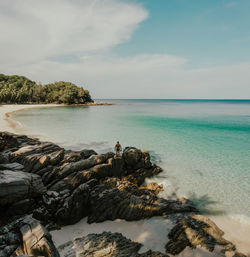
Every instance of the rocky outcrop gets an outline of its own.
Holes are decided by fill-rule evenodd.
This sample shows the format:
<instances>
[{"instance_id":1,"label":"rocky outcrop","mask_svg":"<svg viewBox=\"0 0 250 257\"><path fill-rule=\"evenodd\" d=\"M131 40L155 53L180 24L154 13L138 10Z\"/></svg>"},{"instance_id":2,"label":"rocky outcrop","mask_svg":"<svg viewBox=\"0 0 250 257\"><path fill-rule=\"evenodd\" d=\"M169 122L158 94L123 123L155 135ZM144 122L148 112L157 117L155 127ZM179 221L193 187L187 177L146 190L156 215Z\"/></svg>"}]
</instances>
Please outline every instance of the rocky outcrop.
<instances>
[{"instance_id":1,"label":"rocky outcrop","mask_svg":"<svg viewBox=\"0 0 250 257\"><path fill-rule=\"evenodd\" d=\"M169 257L169 255L159 252L155 252L151 250L148 251L144 253L138 254L137 253L136 257Z\"/></svg>"},{"instance_id":2,"label":"rocky outcrop","mask_svg":"<svg viewBox=\"0 0 250 257\"><path fill-rule=\"evenodd\" d=\"M40 222L28 216L26 216L0 228L0 257L26 255L36 256L55 257L59 257L59 254L51 238L51 236L47 229L40 224Z\"/></svg>"},{"instance_id":3,"label":"rocky outcrop","mask_svg":"<svg viewBox=\"0 0 250 257\"><path fill-rule=\"evenodd\" d=\"M176 224L169 233L168 236L170 240L166 245L166 252L175 255L180 253L187 247L196 248L197 246L202 247L211 252L213 252L216 246L219 246L221 252L221 256L224 256L226 252L231 252L231 257L237 248L231 243L223 238L224 232L217 227L215 223L208 218L202 215L184 215L180 216Z\"/></svg>"},{"instance_id":4,"label":"rocky outcrop","mask_svg":"<svg viewBox=\"0 0 250 257\"><path fill-rule=\"evenodd\" d=\"M134 147L126 147L124 150L123 155L124 163L127 170L135 170L141 168L150 168L152 165L150 161L150 157L149 152L144 150L140 150Z\"/></svg>"},{"instance_id":5,"label":"rocky outcrop","mask_svg":"<svg viewBox=\"0 0 250 257\"><path fill-rule=\"evenodd\" d=\"M84 183L93 178L100 178L105 177L111 175L111 164L107 164L108 159L112 158L115 155L112 153L106 153L108 154L94 155L86 159L71 163L66 163L58 169L54 171L54 178L50 184L48 184L48 189L55 191L60 191L66 188L73 189L82 183Z\"/></svg>"},{"instance_id":6,"label":"rocky outcrop","mask_svg":"<svg viewBox=\"0 0 250 257\"><path fill-rule=\"evenodd\" d=\"M46 190L42 182L41 177L35 174L24 172L18 171L4 170L0 170L0 206L12 204L17 202L21 200L33 198L43 194Z\"/></svg>"},{"instance_id":7,"label":"rocky outcrop","mask_svg":"<svg viewBox=\"0 0 250 257\"><path fill-rule=\"evenodd\" d=\"M48 142L44 142L37 145L30 145L24 146L15 151L10 154L10 159L13 163L14 161L23 164L24 166L26 171L35 173L39 170L48 166L49 165L55 165L57 164L63 159L64 155L64 149L62 149L58 146L54 144Z\"/></svg>"},{"instance_id":8,"label":"rocky outcrop","mask_svg":"<svg viewBox=\"0 0 250 257\"><path fill-rule=\"evenodd\" d=\"M43 201L44 205L33 212L33 216L44 222L45 224L51 221L60 225L65 225L74 224L84 217L89 213L88 203L89 199L90 188L89 184L85 183L76 188L71 194L69 190L63 190L60 194L54 191L48 191L43 197Z\"/></svg>"},{"instance_id":9,"label":"rocky outcrop","mask_svg":"<svg viewBox=\"0 0 250 257\"><path fill-rule=\"evenodd\" d=\"M97 153L93 150L83 149L85 150L79 151L71 151L69 150L65 152L64 161L65 163L70 162L75 162L79 161L83 159L86 159L93 155L97 155Z\"/></svg>"},{"instance_id":10,"label":"rocky outcrop","mask_svg":"<svg viewBox=\"0 0 250 257\"><path fill-rule=\"evenodd\" d=\"M128 221L137 220L147 218L154 216L159 216L173 213L188 212L193 212L197 211L190 201L167 200L162 198L158 198L155 190L141 189L125 179L123 181L116 178L111 178L106 180L100 185L95 186L90 193L90 205L91 211L88 217L88 223L99 222L107 220L124 219Z\"/></svg>"},{"instance_id":11,"label":"rocky outcrop","mask_svg":"<svg viewBox=\"0 0 250 257\"><path fill-rule=\"evenodd\" d=\"M64 225L74 224L84 217L88 217L88 223L119 219L131 221L157 216L169 217L174 215L179 217L175 226L169 234L169 241L166 246L167 253L176 254L181 252L187 247L201 246L212 252L216 245L222 247L222 252L230 251L236 256L241 256L232 244L223 238L223 233L213 222L201 215L197 215L198 211L189 200L184 198L178 199L163 199L157 195L164 188L156 183L145 184L145 179L159 174L162 170L159 166L151 163L149 152L131 147L126 147L122 156L117 158L113 153L98 154L94 151L86 149L79 151L66 150L53 143L40 141L26 137L0 131L0 226L0 257L5 256L27 255L32 256L59 256L47 229L56 229ZM153 257L168 256L164 254L150 251L139 254L140 244L133 242L119 234L106 233L98 235L89 235L84 238L76 239L64 246L66 256L77 256L82 253L92 256L138 256Z\"/></svg>"},{"instance_id":12,"label":"rocky outcrop","mask_svg":"<svg viewBox=\"0 0 250 257\"><path fill-rule=\"evenodd\" d=\"M100 234L90 234L85 237L81 238L77 238L58 247L62 257L90 256L107 257L140 257L138 256L145 257L163 257L168 255L150 251L146 252L148 253L138 254L138 252L142 245L139 243L134 242L126 238L119 233L104 232Z\"/></svg>"}]
</instances>

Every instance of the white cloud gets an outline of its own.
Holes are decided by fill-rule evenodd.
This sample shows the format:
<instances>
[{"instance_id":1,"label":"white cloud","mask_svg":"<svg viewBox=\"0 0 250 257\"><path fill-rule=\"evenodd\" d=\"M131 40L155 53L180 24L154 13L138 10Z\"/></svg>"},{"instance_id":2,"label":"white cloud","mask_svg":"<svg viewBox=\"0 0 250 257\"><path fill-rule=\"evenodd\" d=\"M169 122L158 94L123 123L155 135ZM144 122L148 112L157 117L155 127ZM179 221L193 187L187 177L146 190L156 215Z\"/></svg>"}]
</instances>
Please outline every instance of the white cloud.
<instances>
[{"instance_id":1,"label":"white cloud","mask_svg":"<svg viewBox=\"0 0 250 257\"><path fill-rule=\"evenodd\" d=\"M20 64L35 62L51 57L76 54L81 55L82 53L105 50L129 39L139 23L146 19L148 15L147 11L140 6L135 4L127 3L117 0L44 0L40 1L28 0L16 0L12 1L6 0L1 0L0 5L0 46L1 64L10 65Z\"/></svg>"},{"instance_id":2,"label":"white cloud","mask_svg":"<svg viewBox=\"0 0 250 257\"><path fill-rule=\"evenodd\" d=\"M115 56L90 56L83 58L79 63L61 63L50 61L44 61L35 65L21 66L11 71L14 73L23 74L38 81L47 82L61 80L71 81L90 90L93 97L98 98L249 98L250 94L250 63L244 63L228 66L219 66L203 69L187 69L185 64L186 60L178 57L166 55L138 55L128 58L123 58Z\"/></svg>"},{"instance_id":3,"label":"white cloud","mask_svg":"<svg viewBox=\"0 0 250 257\"><path fill-rule=\"evenodd\" d=\"M250 98L250 62L227 66L220 66L203 69L188 69L186 64L189 61L184 58L165 54L143 54L130 57L121 57L112 53L112 47L130 39L133 33L140 23L147 18L148 14L146 10L139 5L119 0L47 0L40 1L27 0L1 0L0 5L0 69L2 73L24 75L34 80L44 83L62 80L70 81L88 88L93 96L97 98ZM77 60L69 62L61 61L67 56L77 56Z\"/></svg>"}]
</instances>

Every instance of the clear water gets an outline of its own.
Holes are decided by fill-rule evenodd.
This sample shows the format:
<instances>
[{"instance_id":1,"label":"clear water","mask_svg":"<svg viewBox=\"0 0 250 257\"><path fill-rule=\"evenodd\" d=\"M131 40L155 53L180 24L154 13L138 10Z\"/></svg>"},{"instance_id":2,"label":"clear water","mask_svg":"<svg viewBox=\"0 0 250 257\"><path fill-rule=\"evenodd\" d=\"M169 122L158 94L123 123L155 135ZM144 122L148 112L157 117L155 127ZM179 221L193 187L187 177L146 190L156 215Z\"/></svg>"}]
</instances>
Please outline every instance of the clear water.
<instances>
[{"instance_id":1,"label":"clear water","mask_svg":"<svg viewBox=\"0 0 250 257\"><path fill-rule=\"evenodd\" d=\"M238 214L250 216L250 100L241 101L183 100L104 100L116 104L112 106L75 107L58 107L35 109L16 113L15 119L32 132L50 139L67 148L75 149L92 148L100 152L112 150L117 140L121 142L122 146L134 146L150 150L155 161L164 168L164 172L155 180L165 185L165 193L169 195L176 191L178 196L185 196L191 198L205 211L212 213Z\"/></svg>"}]
</instances>

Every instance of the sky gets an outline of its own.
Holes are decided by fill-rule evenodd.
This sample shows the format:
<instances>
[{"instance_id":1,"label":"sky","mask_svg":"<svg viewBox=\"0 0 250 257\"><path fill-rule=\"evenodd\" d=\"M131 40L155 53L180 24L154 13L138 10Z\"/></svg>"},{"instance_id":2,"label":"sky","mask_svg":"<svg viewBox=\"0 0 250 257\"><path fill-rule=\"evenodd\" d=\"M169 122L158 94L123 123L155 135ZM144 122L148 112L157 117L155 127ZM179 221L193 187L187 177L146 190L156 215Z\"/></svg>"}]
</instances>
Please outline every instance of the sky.
<instances>
[{"instance_id":1,"label":"sky","mask_svg":"<svg viewBox=\"0 0 250 257\"><path fill-rule=\"evenodd\" d=\"M210 99L250 99L250 0L90 0L0 0L0 73L23 75L37 82L46 83L63 80L72 82L89 90L93 98L155 98L184 99L189 98Z\"/></svg>"}]
</instances>

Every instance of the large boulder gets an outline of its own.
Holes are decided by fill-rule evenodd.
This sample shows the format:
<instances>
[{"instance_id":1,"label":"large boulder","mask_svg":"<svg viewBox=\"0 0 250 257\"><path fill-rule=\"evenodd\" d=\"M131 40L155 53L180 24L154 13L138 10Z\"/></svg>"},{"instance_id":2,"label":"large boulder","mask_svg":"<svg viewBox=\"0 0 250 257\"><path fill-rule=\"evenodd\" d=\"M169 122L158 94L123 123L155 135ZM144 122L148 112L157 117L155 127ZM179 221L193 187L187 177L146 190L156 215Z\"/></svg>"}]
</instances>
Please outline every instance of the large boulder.
<instances>
[{"instance_id":1,"label":"large boulder","mask_svg":"<svg viewBox=\"0 0 250 257\"><path fill-rule=\"evenodd\" d=\"M58 247L61 257L73 257L82 256L105 257L168 257L168 255L158 252L154 252L150 250L144 253L139 254L138 252L141 248L142 244L132 241L119 233L104 232L100 234L90 234L86 236L81 238L77 238L62 245Z\"/></svg>"},{"instance_id":2,"label":"large boulder","mask_svg":"<svg viewBox=\"0 0 250 257\"><path fill-rule=\"evenodd\" d=\"M112 153L105 153L107 154L93 155L87 159L85 159L75 162L69 163L65 163L59 168L54 170L49 177L50 182L47 186L49 190L56 191L60 191L64 188L73 190L79 185L88 181L94 178L99 178L97 179L103 178L107 176L112 176L111 171L112 165L106 162L110 159L115 155ZM44 178L46 181L48 179Z\"/></svg>"},{"instance_id":3,"label":"large boulder","mask_svg":"<svg viewBox=\"0 0 250 257\"><path fill-rule=\"evenodd\" d=\"M12 204L18 201L22 200L36 197L42 194L46 191L46 189L43 184L41 177L39 175L18 171L4 170L0 170L0 206Z\"/></svg>"},{"instance_id":4,"label":"large boulder","mask_svg":"<svg viewBox=\"0 0 250 257\"><path fill-rule=\"evenodd\" d=\"M96 165L104 163L110 158L111 158L115 155L111 152L109 153L97 155L93 155L87 159L86 159L71 163L67 163L61 167L61 170L57 173L57 177L58 179L62 179L69 175L70 174L77 171L86 170Z\"/></svg>"},{"instance_id":5,"label":"large boulder","mask_svg":"<svg viewBox=\"0 0 250 257\"><path fill-rule=\"evenodd\" d=\"M13 162L15 163L10 163L0 164L0 170L5 170L20 171L24 171L24 166L22 164L18 163Z\"/></svg>"},{"instance_id":6,"label":"large boulder","mask_svg":"<svg viewBox=\"0 0 250 257\"><path fill-rule=\"evenodd\" d=\"M15 256L23 256L21 255L30 256L59 257L59 254L52 240L50 233L38 221L34 219L29 216L24 217L19 219L12 222L5 226L0 228L0 257Z\"/></svg>"},{"instance_id":7,"label":"large boulder","mask_svg":"<svg viewBox=\"0 0 250 257\"><path fill-rule=\"evenodd\" d=\"M138 149L134 147L126 147L124 150L122 157L123 157L126 169L129 171L131 170L135 170L141 168L149 168L153 165L152 164L150 160L150 156L148 151Z\"/></svg>"},{"instance_id":8,"label":"large boulder","mask_svg":"<svg viewBox=\"0 0 250 257\"><path fill-rule=\"evenodd\" d=\"M175 255L180 253L187 247L196 248L197 246L202 247L211 252L213 252L216 246L220 246L222 257L227 251L231 252L231 257L236 249L232 243L228 241L223 238L224 232L217 227L215 223L205 216L195 214L197 215L186 215L180 216L176 224L168 234L169 239L170 239L166 245L166 252Z\"/></svg>"},{"instance_id":9,"label":"large boulder","mask_svg":"<svg viewBox=\"0 0 250 257\"><path fill-rule=\"evenodd\" d=\"M63 161L66 163L67 162L74 162L79 161L83 159L86 159L93 155L97 155L97 154L94 150L90 149L83 149L85 150L77 151L71 151L69 150L65 152L65 156Z\"/></svg>"},{"instance_id":10,"label":"large boulder","mask_svg":"<svg viewBox=\"0 0 250 257\"><path fill-rule=\"evenodd\" d=\"M6 150L11 148L16 147L20 145L20 141L19 143L18 140L17 135L11 134L13 133L4 132L0 132L0 151Z\"/></svg>"},{"instance_id":11,"label":"large boulder","mask_svg":"<svg viewBox=\"0 0 250 257\"><path fill-rule=\"evenodd\" d=\"M104 181L103 184L95 186L90 193L90 204L91 212L88 218L88 223L98 222L102 222L106 220L124 219L129 221L167 214L197 211L190 201L168 200L162 198L158 198L155 191L144 188L140 189L136 185L124 180L122 181L116 178L111 178Z\"/></svg>"},{"instance_id":12,"label":"large boulder","mask_svg":"<svg viewBox=\"0 0 250 257\"><path fill-rule=\"evenodd\" d=\"M119 256L127 257L131 257L135 256L141 247L141 244L132 241L124 237L119 233L104 232L101 234L90 234L85 237L81 238L77 238L69 242L58 247L59 252L61 253L61 257L66 257L70 256L73 257L81 256L116 257L121 257Z\"/></svg>"},{"instance_id":13,"label":"large boulder","mask_svg":"<svg viewBox=\"0 0 250 257\"><path fill-rule=\"evenodd\" d=\"M87 184L82 184L74 190L72 194L67 197L64 201L62 206L56 210L55 214L54 215L54 220L55 220L57 224L64 225L74 224L79 221L88 214L89 210L88 203L90 190L89 189L89 185Z\"/></svg>"},{"instance_id":14,"label":"large boulder","mask_svg":"<svg viewBox=\"0 0 250 257\"><path fill-rule=\"evenodd\" d=\"M79 221L84 217L87 216L90 210L89 205L89 197L91 185L93 181L88 182L90 183L85 183L80 185L72 192L66 189L60 192L52 191L48 191L43 195L43 199L40 207L33 211L33 217L39 220L45 224L48 224L48 227L53 226L74 224Z\"/></svg>"},{"instance_id":15,"label":"large boulder","mask_svg":"<svg viewBox=\"0 0 250 257\"><path fill-rule=\"evenodd\" d=\"M30 254L36 256L55 257L59 257L59 253L54 245L50 234L45 227L44 227L36 220L32 218L28 217L22 222L26 223L20 229L20 233L21 231L23 245L22 249L24 254Z\"/></svg>"},{"instance_id":16,"label":"large boulder","mask_svg":"<svg viewBox=\"0 0 250 257\"><path fill-rule=\"evenodd\" d=\"M147 251L147 252L136 255L136 257L169 257L169 255L159 252L155 252L151 250Z\"/></svg>"},{"instance_id":17,"label":"large boulder","mask_svg":"<svg viewBox=\"0 0 250 257\"><path fill-rule=\"evenodd\" d=\"M10 156L10 160L13 162L18 162L24 165L26 171L34 173L45 167L49 165L55 165L57 164L63 159L64 155L64 149L60 148L60 147L52 143L46 142L45 142L35 145L26 145L11 153Z\"/></svg>"}]
</instances>

